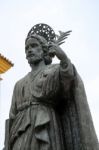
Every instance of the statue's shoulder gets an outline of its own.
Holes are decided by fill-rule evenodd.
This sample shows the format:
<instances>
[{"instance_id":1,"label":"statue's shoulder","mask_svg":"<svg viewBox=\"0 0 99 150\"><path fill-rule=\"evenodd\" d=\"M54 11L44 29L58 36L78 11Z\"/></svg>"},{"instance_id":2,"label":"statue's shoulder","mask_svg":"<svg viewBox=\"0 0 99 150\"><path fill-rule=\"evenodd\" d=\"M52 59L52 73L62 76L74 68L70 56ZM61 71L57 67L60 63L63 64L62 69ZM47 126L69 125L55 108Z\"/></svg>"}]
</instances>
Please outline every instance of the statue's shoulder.
<instances>
[{"instance_id":1,"label":"statue's shoulder","mask_svg":"<svg viewBox=\"0 0 99 150\"><path fill-rule=\"evenodd\" d=\"M49 75L53 73L58 70L59 70L59 64L50 64L52 65L48 65L43 69L45 70L41 70L41 74L43 72L45 74ZM30 72L22 78L16 82L15 86L18 86L19 88L25 84L23 83L25 83L29 81L31 77L31 73Z\"/></svg>"},{"instance_id":2,"label":"statue's shoulder","mask_svg":"<svg viewBox=\"0 0 99 150\"><path fill-rule=\"evenodd\" d=\"M22 78L17 81L15 85L16 86L20 87L22 85L27 81L29 77L29 73Z\"/></svg>"},{"instance_id":3,"label":"statue's shoulder","mask_svg":"<svg viewBox=\"0 0 99 150\"><path fill-rule=\"evenodd\" d=\"M45 72L48 74L52 72L56 72L54 71L59 70L59 64L52 64L50 65L46 65L48 66L44 69L44 73Z\"/></svg>"}]
</instances>

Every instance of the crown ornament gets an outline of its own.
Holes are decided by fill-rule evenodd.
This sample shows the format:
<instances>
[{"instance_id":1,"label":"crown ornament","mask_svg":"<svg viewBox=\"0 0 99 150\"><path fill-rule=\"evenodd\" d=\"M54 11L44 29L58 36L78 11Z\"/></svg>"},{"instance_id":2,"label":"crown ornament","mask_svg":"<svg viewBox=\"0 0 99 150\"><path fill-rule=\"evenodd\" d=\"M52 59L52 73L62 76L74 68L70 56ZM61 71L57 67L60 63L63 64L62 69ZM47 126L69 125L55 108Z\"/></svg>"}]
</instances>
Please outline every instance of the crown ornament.
<instances>
[{"instance_id":1,"label":"crown ornament","mask_svg":"<svg viewBox=\"0 0 99 150\"><path fill-rule=\"evenodd\" d=\"M70 30L66 32L59 31L59 35L55 34L54 30L48 25L43 23L39 23L39 24L34 25L29 32L27 36L28 37L35 34L39 35L43 37L47 40L48 43L53 42L54 42L59 45L63 44L64 43L66 38L68 38L68 37L72 31Z\"/></svg>"}]
</instances>

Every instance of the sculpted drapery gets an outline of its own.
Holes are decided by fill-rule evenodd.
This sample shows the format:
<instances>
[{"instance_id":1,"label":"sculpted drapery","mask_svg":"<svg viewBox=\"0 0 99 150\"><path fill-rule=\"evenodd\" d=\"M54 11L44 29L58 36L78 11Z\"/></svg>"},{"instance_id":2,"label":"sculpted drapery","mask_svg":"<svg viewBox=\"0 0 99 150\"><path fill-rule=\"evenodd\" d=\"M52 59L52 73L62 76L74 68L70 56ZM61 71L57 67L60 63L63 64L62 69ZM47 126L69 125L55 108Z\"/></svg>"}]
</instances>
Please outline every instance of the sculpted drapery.
<instances>
[{"instance_id":1,"label":"sculpted drapery","mask_svg":"<svg viewBox=\"0 0 99 150\"><path fill-rule=\"evenodd\" d=\"M73 79L73 70L72 66L68 69L63 69L58 65L50 65L41 69L38 73L34 74L31 72L25 77L16 84L13 97L12 104L10 112L10 118L14 118L13 124L10 131L10 144L13 145L12 149L16 150L14 149L24 150L24 148L30 149L34 149L39 150L39 146L41 150L46 149L46 150L53 149L62 149L63 144L63 140L61 126L61 121L59 117L59 109L61 112L62 106L61 108L62 99L58 97L62 96L61 95L60 91L64 90L63 89L67 92L69 89L68 83L64 88L64 81L67 82L71 82Z\"/></svg>"},{"instance_id":2,"label":"sculpted drapery","mask_svg":"<svg viewBox=\"0 0 99 150\"><path fill-rule=\"evenodd\" d=\"M35 35L32 36L27 39L26 44L26 56L33 70L30 72L23 78L17 82L14 89L11 107L9 117L9 121L8 119L7 123L10 129L5 132L9 132L6 137L5 144L5 150L98 150L99 148L98 141L95 132L90 112L87 101L83 83L74 66L68 58L58 46L53 44L53 47L50 45L51 50L50 53L57 56L61 63L58 64L44 63L44 59L43 59L45 55L42 57L43 52L40 46L42 39L41 35L39 36L40 42L37 36L35 41ZM54 52L53 50L54 46Z\"/></svg>"}]
</instances>

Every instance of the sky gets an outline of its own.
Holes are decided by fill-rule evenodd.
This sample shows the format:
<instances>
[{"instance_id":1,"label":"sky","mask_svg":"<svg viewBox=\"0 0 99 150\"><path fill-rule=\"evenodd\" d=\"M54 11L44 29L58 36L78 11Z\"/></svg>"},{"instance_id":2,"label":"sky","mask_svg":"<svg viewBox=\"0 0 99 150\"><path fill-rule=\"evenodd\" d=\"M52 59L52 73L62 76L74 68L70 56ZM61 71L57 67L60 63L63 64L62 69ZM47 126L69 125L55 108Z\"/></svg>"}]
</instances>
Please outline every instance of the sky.
<instances>
[{"instance_id":1,"label":"sky","mask_svg":"<svg viewBox=\"0 0 99 150\"><path fill-rule=\"evenodd\" d=\"M1 76L4 79L0 83L0 150L3 148L5 132L5 120L8 118L12 95L14 86L17 81L24 76L31 70L25 58L25 40L28 33L31 28L36 24L41 23L45 23L51 26L54 30L57 35L59 30L64 31L72 30L71 34L63 45L61 46L64 51L71 60L71 61L76 67L84 83L88 100L89 105L98 139L99 139L99 94L98 90L99 80L99 43L98 39L99 33L99 1L97 0L67 0L26 0L4 0L2 1L0 0L0 53L9 59L14 63L14 67L13 67L7 72ZM55 63L60 63L56 58L52 61Z\"/></svg>"}]
</instances>

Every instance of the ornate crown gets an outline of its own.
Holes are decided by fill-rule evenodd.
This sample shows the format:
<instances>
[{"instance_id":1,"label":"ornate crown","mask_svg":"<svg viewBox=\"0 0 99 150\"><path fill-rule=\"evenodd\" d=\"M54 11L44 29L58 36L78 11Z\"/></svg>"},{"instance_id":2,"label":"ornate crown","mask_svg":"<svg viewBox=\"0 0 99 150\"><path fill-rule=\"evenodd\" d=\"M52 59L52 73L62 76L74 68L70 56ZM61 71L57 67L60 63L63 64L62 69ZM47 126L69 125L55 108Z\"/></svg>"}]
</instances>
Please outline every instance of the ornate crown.
<instances>
[{"instance_id":1,"label":"ornate crown","mask_svg":"<svg viewBox=\"0 0 99 150\"><path fill-rule=\"evenodd\" d=\"M44 37L47 41L48 43L53 42L57 43L59 45L63 44L65 41L64 41L68 36L69 35L70 35L71 30L66 32L59 31L59 35L56 35L54 31L50 26L46 24L40 23L41 24L37 24L32 27L27 36L28 37L34 34L40 35L40 36Z\"/></svg>"}]
</instances>

